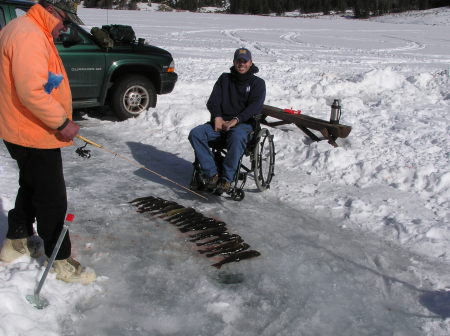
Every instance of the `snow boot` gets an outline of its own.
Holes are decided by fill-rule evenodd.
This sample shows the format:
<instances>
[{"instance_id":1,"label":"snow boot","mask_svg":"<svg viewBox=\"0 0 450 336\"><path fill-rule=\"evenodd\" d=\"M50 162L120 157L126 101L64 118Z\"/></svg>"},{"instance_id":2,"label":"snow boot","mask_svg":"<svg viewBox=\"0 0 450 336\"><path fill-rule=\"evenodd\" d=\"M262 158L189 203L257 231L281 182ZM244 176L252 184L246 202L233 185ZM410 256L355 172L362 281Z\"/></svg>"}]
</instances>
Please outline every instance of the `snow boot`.
<instances>
[{"instance_id":1,"label":"snow boot","mask_svg":"<svg viewBox=\"0 0 450 336\"><path fill-rule=\"evenodd\" d=\"M206 179L206 185L207 189L212 190L216 188L219 178L220 177L216 174Z\"/></svg>"},{"instance_id":2,"label":"snow boot","mask_svg":"<svg viewBox=\"0 0 450 336\"><path fill-rule=\"evenodd\" d=\"M75 283L90 284L96 280L96 274L92 269L84 267L77 261L71 257L61 260L55 260L53 265L53 269L56 273L56 278L63 281L70 283Z\"/></svg>"},{"instance_id":3,"label":"snow boot","mask_svg":"<svg viewBox=\"0 0 450 336\"><path fill-rule=\"evenodd\" d=\"M222 192L228 193L230 192L232 187L231 188L231 183L225 180L226 179L221 179L217 185L217 192L220 193L224 193Z\"/></svg>"},{"instance_id":4,"label":"snow boot","mask_svg":"<svg viewBox=\"0 0 450 336\"><path fill-rule=\"evenodd\" d=\"M3 246L0 252L0 260L4 262L9 263L25 255L34 258L38 258L43 255L42 249L39 243L36 242L36 240L32 241L27 238L15 239L9 239L5 238Z\"/></svg>"}]
</instances>

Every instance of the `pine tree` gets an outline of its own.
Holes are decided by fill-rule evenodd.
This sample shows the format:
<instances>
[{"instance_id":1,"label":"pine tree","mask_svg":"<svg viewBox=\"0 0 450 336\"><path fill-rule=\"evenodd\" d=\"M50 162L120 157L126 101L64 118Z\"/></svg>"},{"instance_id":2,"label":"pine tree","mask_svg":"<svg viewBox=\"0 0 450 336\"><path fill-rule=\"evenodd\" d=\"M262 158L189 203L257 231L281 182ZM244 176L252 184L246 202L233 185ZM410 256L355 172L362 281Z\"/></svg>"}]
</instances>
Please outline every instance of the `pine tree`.
<instances>
[{"instance_id":1,"label":"pine tree","mask_svg":"<svg viewBox=\"0 0 450 336\"><path fill-rule=\"evenodd\" d=\"M331 1L329 0L322 0L321 3L322 11L324 15L329 15L331 8Z\"/></svg>"},{"instance_id":2,"label":"pine tree","mask_svg":"<svg viewBox=\"0 0 450 336\"><path fill-rule=\"evenodd\" d=\"M360 18L365 18L369 17L370 12L369 7L369 1L367 0L356 0L355 3L354 7L354 11L355 17Z\"/></svg>"}]
</instances>

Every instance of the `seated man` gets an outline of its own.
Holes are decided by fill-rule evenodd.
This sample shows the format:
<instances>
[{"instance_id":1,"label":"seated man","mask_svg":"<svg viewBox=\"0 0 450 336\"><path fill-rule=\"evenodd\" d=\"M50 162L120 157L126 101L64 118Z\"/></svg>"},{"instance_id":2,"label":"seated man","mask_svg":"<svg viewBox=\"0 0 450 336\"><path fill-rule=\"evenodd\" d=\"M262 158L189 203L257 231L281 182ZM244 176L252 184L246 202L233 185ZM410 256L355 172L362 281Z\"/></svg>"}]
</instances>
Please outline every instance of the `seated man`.
<instances>
[{"instance_id":1,"label":"seated man","mask_svg":"<svg viewBox=\"0 0 450 336\"><path fill-rule=\"evenodd\" d=\"M216 82L206 106L211 114L210 122L198 126L190 131L189 140L194 150L209 189L216 189L220 192L228 192L230 188L241 157L245 150L249 133L253 130L252 122L255 115L260 114L264 103L266 91L264 80L254 75L260 70L253 64L251 53L248 49L240 48L235 51L233 65L230 69L230 73L223 73ZM208 145L208 141L216 141L223 137L225 137L227 153L224 159L220 178L212 152Z\"/></svg>"}]
</instances>

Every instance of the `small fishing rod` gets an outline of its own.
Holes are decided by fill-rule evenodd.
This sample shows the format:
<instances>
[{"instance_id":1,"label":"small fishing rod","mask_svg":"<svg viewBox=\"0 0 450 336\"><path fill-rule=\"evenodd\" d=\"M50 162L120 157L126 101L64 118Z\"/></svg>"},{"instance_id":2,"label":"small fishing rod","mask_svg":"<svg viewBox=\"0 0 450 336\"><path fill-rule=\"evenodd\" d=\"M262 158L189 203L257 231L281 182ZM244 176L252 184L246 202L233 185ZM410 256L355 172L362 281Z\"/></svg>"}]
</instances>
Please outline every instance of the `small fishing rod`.
<instances>
[{"instance_id":1,"label":"small fishing rod","mask_svg":"<svg viewBox=\"0 0 450 336\"><path fill-rule=\"evenodd\" d=\"M102 145L96 143L80 135L76 135L76 137L88 144L92 145L96 147L104 150L118 157L127 161L133 165L139 168L141 168L159 177L164 180L166 180L185 190L198 196L206 200L207 200L207 198L193 191L182 185L181 185L174 181L142 165L141 165L134 161L118 153L113 151L106 148ZM80 153L84 151L80 148L76 151L80 150ZM87 157L91 156L89 155L91 154L83 154ZM82 157L83 155L79 153Z\"/></svg>"}]
</instances>

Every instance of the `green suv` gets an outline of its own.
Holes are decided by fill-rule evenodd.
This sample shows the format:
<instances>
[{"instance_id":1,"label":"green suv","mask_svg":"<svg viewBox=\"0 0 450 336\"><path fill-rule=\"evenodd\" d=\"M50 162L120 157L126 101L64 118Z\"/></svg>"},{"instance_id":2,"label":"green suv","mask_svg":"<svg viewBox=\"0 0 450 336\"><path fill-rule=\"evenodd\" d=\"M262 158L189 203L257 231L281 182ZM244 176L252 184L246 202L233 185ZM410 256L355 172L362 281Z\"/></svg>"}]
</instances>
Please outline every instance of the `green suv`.
<instances>
[{"instance_id":1,"label":"green suv","mask_svg":"<svg viewBox=\"0 0 450 336\"><path fill-rule=\"evenodd\" d=\"M131 117L135 117L150 108L156 106L157 94L163 94L170 93L173 89L178 77L174 70L174 62L170 53L163 49L146 44L139 38L139 42L121 43L110 48L106 48L97 43L95 37L73 22L66 33L62 34L60 40L56 42L57 48L65 66L68 75L73 98L73 105L74 109L109 105L118 117L123 120ZM0 0L0 29L11 20L24 14L35 2L24 0Z\"/></svg>"}]
</instances>

